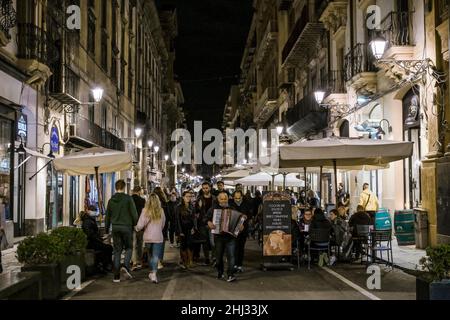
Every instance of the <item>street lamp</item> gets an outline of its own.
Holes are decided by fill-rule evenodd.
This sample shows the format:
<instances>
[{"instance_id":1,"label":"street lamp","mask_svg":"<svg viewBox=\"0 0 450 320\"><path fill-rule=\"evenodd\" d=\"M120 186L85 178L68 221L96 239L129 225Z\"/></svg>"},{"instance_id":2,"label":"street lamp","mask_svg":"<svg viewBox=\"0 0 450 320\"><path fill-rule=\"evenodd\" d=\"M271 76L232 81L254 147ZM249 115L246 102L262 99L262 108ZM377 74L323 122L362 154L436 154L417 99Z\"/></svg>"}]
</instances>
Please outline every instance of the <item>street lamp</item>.
<instances>
[{"instance_id":1,"label":"street lamp","mask_svg":"<svg viewBox=\"0 0 450 320\"><path fill-rule=\"evenodd\" d=\"M324 93L326 92L322 90L318 90L314 92L315 99L319 105L321 105L324 99L326 93Z\"/></svg>"},{"instance_id":2,"label":"street lamp","mask_svg":"<svg viewBox=\"0 0 450 320\"><path fill-rule=\"evenodd\" d=\"M369 44L373 54L376 59L378 60L382 58L384 54L387 44L387 43L386 39L381 36L377 36Z\"/></svg>"},{"instance_id":3,"label":"street lamp","mask_svg":"<svg viewBox=\"0 0 450 320\"><path fill-rule=\"evenodd\" d=\"M281 135L283 133L284 129L283 125L281 123L277 125L276 130L278 135Z\"/></svg>"},{"instance_id":4,"label":"street lamp","mask_svg":"<svg viewBox=\"0 0 450 320\"><path fill-rule=\"evenodd\" d=\"M166 154L164 158L166 162L167 161L169 160L169 155Z\"/></svg>"},{"instance_id":5,"label":"street lamp","mask_svg":"<svg viewBox=\"0 0 450 320\"><path fill-rule=\"evenodd\" d=\"M102 99L104 91L102 88L98 87L97 87L92 90L92 92L93 96L96 103L99 103Z\"/></svg>"},{"instance_id":6,"label":"street lamp","mask_svg":"<svg viewBox=\"0 0 450 320\"><path fill-rule=\"evenodd\" d=\"M155 154L157 154L158 153L160 148L158 147L160 146L155 146L154 149Z\"/></svg>"},{"instance_id":7,"label":"street lamp","mask_svg":"<svg viewBox=\"0 0 450 320\"><path fill-rule=\"evenodd\" d=\"M153 140L149 140L148 143L148 147L151 149L153 147L154 141Z\"/></svg>"},{"instance_id":8,"label":"street lamp","mask_svg":"<svg viewBox=\"0 0 450 320\"><path fill-rule=\"evenodd\" d=\"M142 128L138 127L136 127L135 130L135 134L136 138L139 138L141 135L143 131Z\"/></svg>"}]
</instances>

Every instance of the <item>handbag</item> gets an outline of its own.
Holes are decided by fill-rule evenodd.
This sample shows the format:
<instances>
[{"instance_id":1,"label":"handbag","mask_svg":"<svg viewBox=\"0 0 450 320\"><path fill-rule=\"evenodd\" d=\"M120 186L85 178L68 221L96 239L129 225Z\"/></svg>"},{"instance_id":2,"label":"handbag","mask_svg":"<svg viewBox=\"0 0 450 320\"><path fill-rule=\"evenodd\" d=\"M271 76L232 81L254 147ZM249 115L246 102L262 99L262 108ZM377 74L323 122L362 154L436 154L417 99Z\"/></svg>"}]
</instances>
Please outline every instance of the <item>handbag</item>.
<instances>
[{"instance_id":1,"label":"handbag","mask_svg":"<svg viewBox=\"0 0 450 320\"><path fill-rule=\"evenodd\" d=\"M194 222L194 227L192 230L191 239L190 239L192 243L197 244L199 244L206 243L207 239L199 232L197 224L197 219L195 219Z\"/></svg>"},{"instance_id":2,"label":"handbag","mask_svg":"<svg viewBox=\"0 0 450 320\"><path fill-rule=\"evenodd\" d=\"M9 243L8 243L6 235L4 230L1 230L0 233L0 251L1 251L5 250L9 248Z\"/></svg>"}]
</instances>

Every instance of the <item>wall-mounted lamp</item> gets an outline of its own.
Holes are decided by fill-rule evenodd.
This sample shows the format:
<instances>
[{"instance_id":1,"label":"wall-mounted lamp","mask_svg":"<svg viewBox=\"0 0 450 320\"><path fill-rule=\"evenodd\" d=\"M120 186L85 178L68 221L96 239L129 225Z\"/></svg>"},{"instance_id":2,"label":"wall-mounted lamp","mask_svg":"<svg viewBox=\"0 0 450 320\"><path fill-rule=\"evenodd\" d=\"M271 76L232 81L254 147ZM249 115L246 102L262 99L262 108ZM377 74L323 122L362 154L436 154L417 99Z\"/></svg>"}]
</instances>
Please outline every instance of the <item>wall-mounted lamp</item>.
<instances>
[{"instance_id":1,"label":"wall-mounted lamp","mask_svg":"<svg viewBox=\"0 0 450 320\"><path fill-rule=\"evenodd\" d=\"M136 127L135 130L135 134L136 138L139 138L141 135L143 131L142 128L138 127Z\"/></svg>"},{"instance_id":2,"label":"wall-mounted lamp","mask_svg":"<svg viewBox=\"0 0 450 320\"><path fill-rule=\"evenodd\" d=\"M386 135L386 132L383 130L382 125L383 122L387 122L388 126L388 133L392 133L393 129L393 128L390 124L389 120L385 119L382 119L379 124L379 134Z\"/></svg>"},{"instance_id":3,"label":"wall-mounted lamp","mask_svg":"<svg viewBox=\"0 0 450 320\"><path fill-rule=\"evenodd\" d=\"M15 151L20 155L25 155L26 153L26 151L24 147L22 136L19 136L21 141L20 145L19 146Z\"/></svg>"}]
</instances>

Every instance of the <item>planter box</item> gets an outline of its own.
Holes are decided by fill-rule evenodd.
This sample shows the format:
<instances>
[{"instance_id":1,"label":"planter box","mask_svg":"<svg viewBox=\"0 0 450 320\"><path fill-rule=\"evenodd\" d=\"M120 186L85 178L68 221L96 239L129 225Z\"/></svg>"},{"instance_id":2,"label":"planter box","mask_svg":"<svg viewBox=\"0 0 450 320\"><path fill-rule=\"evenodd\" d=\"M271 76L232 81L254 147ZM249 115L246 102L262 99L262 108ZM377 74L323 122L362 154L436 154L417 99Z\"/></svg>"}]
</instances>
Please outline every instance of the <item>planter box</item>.
<instances>
[{"instance_id":1,"label":"planter box","mask_svg":"<svg viewBox=\"0 0 450 320\"><path fill-rule=\"evenodd\" d=\"M85 273L86 269L85 264L85 257L83 252L83 254L79 253L79 254L72 256L66 256L64 260L60 263L60 279L61 291L64 292L68 292L69 290L67 286L67 279L73 274L67 274L67 268L70 266L74 265L80 267L81 275L81 282L85 282Z\"/></svg>"},{"instance_id":2,"label":"planter box","mask_svg":"<svg viewBox=\"0 0 450 320\"><path fill-rule=\"evenodd\" d=\"M420 278L416 278L416 300L450 300L450 280L445 280L438 282L436 281L431 283Z\"/></svg>"},{"instance_id":3,"label":"planter box","mask_svg":"<svg viewBox=\"0 0 450 320\"><path fill-rule=\"evenodd\" d=\"M45 300L57 300L60 295L60 286L61 288L60 279L60 268L59 264L50 264L46 265L25 266L21 268L21 272L40 272L41 277L42 293L42 298Z\"/></svg>"}]
</instances>

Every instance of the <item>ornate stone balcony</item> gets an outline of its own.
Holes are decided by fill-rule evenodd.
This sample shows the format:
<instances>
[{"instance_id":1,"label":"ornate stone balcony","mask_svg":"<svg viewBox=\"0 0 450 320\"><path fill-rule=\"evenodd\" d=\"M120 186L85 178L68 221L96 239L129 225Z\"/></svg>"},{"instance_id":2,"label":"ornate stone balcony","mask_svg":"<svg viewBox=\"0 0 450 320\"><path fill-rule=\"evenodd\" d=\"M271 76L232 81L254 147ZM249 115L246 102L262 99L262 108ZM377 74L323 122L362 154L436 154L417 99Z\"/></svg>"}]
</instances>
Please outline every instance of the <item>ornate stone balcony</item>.
<instances>
[{"instance_id":1,"label":"ornate stone balcony","mask_svg":"<svg viewBox=\"0 0 450 320\"><path fill-rule=\"evenodd\" d=\"M274 112L278 107L278 103L279 93L278 88L274 87L268 87L260 98L256 107L254 111L254 122L257 124L263 124L271 117Z\"/></svg>"},{"instance_id":2,"label":"ornate stone balcony","mask_svg":"<svg viewBox=\"0 0 450 320\"><path fill-rule=\"evenodd\" d=\"M259 67L262 67L266 59L270 54L275 46L278 35L278 26L276 20L270 20L268 23L264 33L261 39L260 45L258 49L257 58L257 63Z\"/></svg>"},{"instance_id":3,"label":"ornate stone balcony","mask_svg":"<svg viewBox=\"0 0 450 320\"><path fill-rule=\"evenodd\" d=\"M348 14L347 16L347 9L348 1L333 1L329 2L325 10L320 17L320 21L324 23L325 28L331 32L333 36L340 32L345 32L345 28L347 23Z\"/></svg>"},{"instance_id":4,"label":"ornate stone balcony","mask_svg":"<svg viewBox=\"0 0 450 320\"><path fill-rule=\"evenodd\" d=\"M31 77L28 79L27 84L43 85L52 74L50 67L53 60L59 58L59 53L56 48L47 37L47 32L32 24L18 24L18 66Z\"/></svg>"},{"instance_id":5,"label":"ornate stone balcony","mask_svg":"<svg viewBox=\"0 0 450 320\"><path fill-rule=\"evenodd\" d=\"M360 43L350 50L345 57L345 80L349 86L353 87L358 92L365 95L371 95L377 92L377 69L374 64L374 59L368 49L368 45Z\"/></svg>"}]
</instances>

